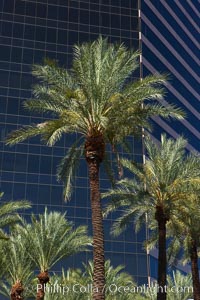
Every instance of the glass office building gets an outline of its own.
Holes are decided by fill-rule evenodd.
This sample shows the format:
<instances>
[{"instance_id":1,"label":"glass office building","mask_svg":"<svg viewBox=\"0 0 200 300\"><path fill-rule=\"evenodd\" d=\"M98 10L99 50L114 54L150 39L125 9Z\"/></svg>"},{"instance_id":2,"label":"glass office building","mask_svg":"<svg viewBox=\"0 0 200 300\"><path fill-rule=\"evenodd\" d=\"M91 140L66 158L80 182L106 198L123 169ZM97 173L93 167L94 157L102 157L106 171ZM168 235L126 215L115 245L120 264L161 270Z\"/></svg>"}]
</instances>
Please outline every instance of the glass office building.
<instances>
[{"instance_id":1,"label":"glass office building","mask_svg":"<svg viewBox=\"0 0 200 300\"><path fill-rule=\"evenodd\" d=\"M200 61L199 57L200 41L199 21L200 17L200 5L199 1L173 1L157 0L153 1L147 0L141 0L141 8L140 12L141 24L141 30L140 41L142 45L142 74L145 76L150 73L161 72L169 73L169 81L166 87L167 91L166 100L168 99L180 107L185 111L187 116L185 120L173 122L157 118L154 119L154 126L153 139L160 140L161 132L166 132L168 136L175 138L181 135L188 139L187 151L200 152ZM151 273L152 277L156 277L157 268L156 265L157 260L156 257L151 256Z\"/></svg>"},{"instance_id":2,"label":"glass office building","mask_svg":"<svg viewBox=\"0 0 200 300\"><path fill-rule=\"evenodd\" d=\"M138 1L129 0L0 0L0 132L1 136L0 147L0 189L5 192L3 200L18 199L29 199L32 203L34 213L43 213L45 205L51 210L67 211L67 217L77 225L82 224L88 225L91 232L91 217L87 170L85 160L82 161L74 183L74 189L71 201L67 203L63 202L62 191L62 185L56 181L56 168L62 158L66 153L71 140L63 139L52 148L42 145L39 139L35 138L11 147L5 146L4 139L9 132L23 125L43 121L42 117L37 115L28 115L21 105L24 100L31 97L31 88L34 81L31 75L31 66L35 63L41 63L45 57L57 60L61 66L70 67L72 56L72 45L96 39L100 34L108 37L111 42L123 42L130 48L138 49L139 45L138 18ZM144 231L136 235L132 227L117 239L110 236L109 232L115 216L105 220L105 242L106 258L110 258L113 265L124 264L126 271L130 272L139 283L146 282L147 271L146 262L146 256L142 245L145 235ZM65 262L64 267L80 267L80 261L85 261L91 257L91 253L81 253L78 258L71 258ZM142 161L142 147L139 141L132 139L133 158L138 161ZM101 179L101 186L103 190L109 187L109 181L102 170ZM139 78L139 69L135 76Z\"/></svg>"},{"instance_id":3,"label":"glass office building","mask_svg":"<svg viewBox=\"0 0 200 300\"><path fill-rule=\"evenodd\" d=\"M169 74L169 82L167 85L167 91L166 100L169 99L184 110L187 116L186 119L178 122L168 122L159 118L155 119L156 130L154 132L154 137L159 140L161 132L165 131L170 136L175 138L181 135L188 139L187 149L190 151L200 151L200 132L199 128L200 112L200 95L200 68L199 49L200 45L199 40L199 29L200 5L199 1L170 1L158 0L154 1L146 0L141 0L141 13L142 33L141 37L142 43L142 57L143 73L144 77L147 73L164 72Z\"/></svg>"}]
</instances>

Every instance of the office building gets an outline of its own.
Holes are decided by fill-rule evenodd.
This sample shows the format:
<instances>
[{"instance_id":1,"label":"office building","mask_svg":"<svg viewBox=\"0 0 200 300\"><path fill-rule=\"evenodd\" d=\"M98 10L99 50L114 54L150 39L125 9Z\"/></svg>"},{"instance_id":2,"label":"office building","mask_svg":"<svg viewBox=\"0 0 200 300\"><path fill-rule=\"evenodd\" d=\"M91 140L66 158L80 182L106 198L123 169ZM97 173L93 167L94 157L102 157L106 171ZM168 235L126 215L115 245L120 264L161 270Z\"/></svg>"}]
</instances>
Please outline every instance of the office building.
<instances>
[{"instance_id":1,"label":"office building","mask_svg":"<svg viewBox=\"0 0 200 300\"><path fill-rule=\"evenodd\" d=\"M62 185L56 181L56 168L62 158L66 154L70 141L63 139L52 148L42 145L38 138L31 139L12 147L5 146L4 139L9 132L23 125L42 121L41 116L27 114L21 105L24 100L31 97L31 88L34 81L31 75L31 66L35 63L41 63L45 57L57 60L61 66L69 67L72 59L72 45L96 39L100 34L108 37L111 42L123 42L130 48L138 49L139 45L138 22L138 2L131 0L35 0L1 0L0 5L0 132L1 136L0 149L0 189L5 192L3 200L18 199L29 199L33 205L32 212L37 213L43 213L45 205L51 210L67 211L67 217L77 225L84 224L88 225L91 233L90 207L87 168L86 163L82 159L74 186L74 191L70 202L64 203L62 195ZM143 249L144 232L136 235L132 227L117 239L110 236L109 232L113 221L112 217L105 221L105 242L106 258L110 258L113 265L123 264L127 272L131 273L137 282L146 282L147 271L146 264L146 255ZM91 253L81 253L77 258L71 258L65 262L64 267L80 267L80 261L85 261L91 257ZM132 139L133 158L138 161L142 160L141 142ZM104 190L110 185L103 171L101 177L101 186ZM139 78L139 69L135 76Z\"/></svg>"},{"instance_id":2,"label":"office building","mask_svg":"<svg viewBox=\"0 0 200 300\"><path fill-rule=\"evenodd\" d=\"M29 199L33 204L33 212L42 213L45 205L50 209L67 212L67 217L77 225L86 223L91 231L90 208L88 181L86 163L82 160L74 185L74 191L70 202L64 203L62 195L62 185L56 181L56 167L67 151L69 141L64 139L52 148L42 145L38 139L32 139L12 147L7 147L3 141L8 132L22 125L43 121L39 115L28 115L20 103L31 97L31 87L34 81L31 75L31 67L33 63L42 63L44 57L55 59L64 67L70 67L72 56L72 44L79 43L96 39L100 34L108 37L111 42L123 42L130 48L138 49L140 46L142 51L141 69L134 75L138 77L157 72L166 72L170 74L170 80L167 86L167 99L182 107L187 112L187 119L180 122L169 122L160 118L154 119L154 128L153 137L159 141L162 131L175 138L182 133L189 141L187 147L189 151L200 151L199 116L199 57L199 25L200 9L198 1L185 1L143 0L139 1L135 0L1 0L0 4L0 154L0 188L5 194L3 200L18 199ZM142 243L145 237L145 232L135 234L132 228L116 240L108 234L113 220L111 216L105 223L105 243L106 257L111 259L113 265L123 264L139 283L146 282L147 272L146 255L142 248ZM139 141L132 139L133 158L139 162L142 158L142 148ZM104 190L110 185L103 171L101 177L101 186ZM74 257L66 262L66 266L81 266ZM151 260L151 275L155 278L156 264L152 255ZM78 260L86 261L92 254L81 253Z\"/></svg>"},{"instance_id":3,"label":"office building","mask_svg":"<svg viewBox=\"0 0 200 300\"><path fill-rule=\"evenodd\" d=\"M160 118L155 118L155 123L156 129L153 134L156 139L160 140L160 134L164 131L170 136L175 138L181 135L188 139L187 149L190 151L200 151L200 127L199 123L200 117L200 61L199 57L200 41L200 30L199 25L200 9L200 5L198 1L170 1L158 0L154 1L146 0L141 0L141 23L142 63L142 75L145 76L150 73L160 72L169 74L169 81L166 87L167 91L166 100L170 100L186 112L186 119L178 122L169 122Z\"/></svg>"}]
</instances>

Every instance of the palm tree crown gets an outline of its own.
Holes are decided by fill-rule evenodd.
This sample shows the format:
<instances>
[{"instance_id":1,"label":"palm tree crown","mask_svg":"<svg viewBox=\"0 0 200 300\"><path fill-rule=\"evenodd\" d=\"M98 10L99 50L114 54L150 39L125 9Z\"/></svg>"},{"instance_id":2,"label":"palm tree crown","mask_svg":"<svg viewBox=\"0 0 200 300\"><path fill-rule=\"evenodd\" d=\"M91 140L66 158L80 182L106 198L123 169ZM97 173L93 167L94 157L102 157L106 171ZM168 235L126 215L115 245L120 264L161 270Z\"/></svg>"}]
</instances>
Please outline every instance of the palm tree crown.
<instances>
[{"instance_id":1,"label":"palm tree crown","mask_svg":"<svg viewBox=\"0 0 200 300\"><path fill-rule=\"evenodd\" d=\"M54 119L47 120L42 123L25 126L20 129L13 132L8 136L6 143L12 145L34 136L40 135L43 142L50 146L54 145L61 137L64 134L79 133L81 138L85 137L84 144L89 137L89 144L94 143L103 146L98 156L101 161L104 159L104 144L108 142L113 145L129 135L141 133L141 127L150 128L149 117L157 115L165 117L183 118L183 112L172 105L164 106L158 101L162 99L165 92L161 85L166 84L166 77L162 75L151 75L141 80L132 81L131 78L134 71L138 66L138 60L139 52L132 52L126 49L125 45L115 45L109 44L107 40L100 37L97 41L79 46L74 46L74 56L72 69L68 70L61 68L55 63L47 60L45 65L34 65L32 74L41 82L33 87L33 92L34 98L24 102L24 108L32 112L49 114ZM82 143L77 143L71 150L71 165L76 162L75 156L79 156L83 154ZM68 165L68 171L65 177L67 186L69 186L72 173L72 169ZM70 190L66 188L66 198ZM64 175L61 171L61 176Z\"/></svg>"}]
</instances>

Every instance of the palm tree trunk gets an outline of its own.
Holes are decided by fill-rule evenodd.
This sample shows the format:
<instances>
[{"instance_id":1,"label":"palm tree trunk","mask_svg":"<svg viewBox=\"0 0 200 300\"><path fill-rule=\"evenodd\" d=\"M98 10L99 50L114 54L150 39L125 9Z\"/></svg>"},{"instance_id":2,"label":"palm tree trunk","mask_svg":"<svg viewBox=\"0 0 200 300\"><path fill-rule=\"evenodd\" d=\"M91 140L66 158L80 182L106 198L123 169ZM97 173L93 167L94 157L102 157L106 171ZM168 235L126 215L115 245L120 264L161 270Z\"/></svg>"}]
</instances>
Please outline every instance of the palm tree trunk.
<instances>
[{"instance_id":1,"label":"palm tree trunk","mask_svg":"<svg viewBox=\"0 0 200 300\"><path fill-rule=\"evenodd\" d=\"M105 286L105 271L104 266L105 262L104 253L104 241L103 218L102 213L100 193L99 178L99 170L100 164L103 158L105 145L103 140L101 136L99 137L88 137L86 141L85 148L86 152L85 154L88 166L90 185L90 193L92 216L93 238L93 257L94 263L93 286L93 300L105 300L105 294L104 290Z\"/></svg>"},{"instance_id":2,"label":"palm tree trunk","mask_svg":"<svg viewBox=\"0 0 200 300\"><path fill-rule=\"evenodd\" d=\"M44 300L45 292L45 287L47 282L48 284L49 280L48 271L43 271L45 272L41 272L37 277L39 282L37 286L37 289L36 300Z\"/></svg>"},{"instance_id":3,"label":"palm tree trunk","mask_svg":"<svg viewBox=\"0 0 200 300\"><path fill-rule=\"evenodd\" d=\"M157 205L156 210L155 219L157 220L158 224L158 272L157 289L158 287L157 294L157 300L166 300L167 296L166 286L167 268L166 244L166 224L168 220L165 215L163 211L163 208Z\"/></svg>"},{"instance_id":4,"label":"palm tree trunk","mask_svg":"<svg viewBox=\"0 0 200 300\"><path fill-rule=\"evenodd\" d=\"M192 281L193 279L193 294L194 300L200 300L200 289L199 274L198 263L198 259L197 248L195 240L194 239L191 243L190 255L191 261Z\"/></svg>"},{"instance_id":5,"label":"palm tree trunk","mask_svg":"<svg viewBox=\"0 0 200 300\"><path fill-rule=\"evenodd\" d=\"M18 281L12 286L11 290L10 299L13 300L23 300L24 298L22 294L24 290L22 283L19 281Z\"/></svg>"}]
</instances>

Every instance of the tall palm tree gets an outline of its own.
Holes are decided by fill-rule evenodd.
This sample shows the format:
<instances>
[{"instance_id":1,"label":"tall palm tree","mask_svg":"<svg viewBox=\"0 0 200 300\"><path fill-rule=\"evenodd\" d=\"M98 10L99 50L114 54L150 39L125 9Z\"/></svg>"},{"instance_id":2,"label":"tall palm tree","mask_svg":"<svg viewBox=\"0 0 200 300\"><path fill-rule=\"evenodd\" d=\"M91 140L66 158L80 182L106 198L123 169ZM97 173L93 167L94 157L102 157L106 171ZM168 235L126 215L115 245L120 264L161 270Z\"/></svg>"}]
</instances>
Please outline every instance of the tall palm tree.
<instances>
[{"instance_id":1,"label":"tall palm tree","mask_svg":"<svg viewBox=\"0 0 200 300\"><path fill-rule=\"evenodd\" d=\"M23 200L19 201L8 201L10 202L0 204L0 239L5 239L5 240L9 239L9 238L8 234L3 230L8 227L15 224L21 220L21 218L19 214L18 213L20 210L27 209L31 207L30 202ZM3 193L0 193L0 200L2 199L3 195Z\"/></svg>"},{"instance_id":2,"label":"tall palm tree","mask_svg":"<svg viewBox=\"0 0 200 300\"><path fill-rule=\"evenodd\" d=\"M122 165L128 169L134 175L133 179L129 179L125 178L118 182L118 187L105 193L104 197L112 197L112 200L106 209L106 214L120 207L124 207L124 211L122 215L115 224L113 231L117 234L121 232L128 224L130 220L135 219L136 224L145 223L147 214L149 215L149 219L153 218L150 224L153 229L155 221L158 234L158 287L157 300L166 300L166 268L167 264L166 249L166 225L179 210L180 205L186 200L189 200L189 196L188 191L183 187L200 181L200 176L199 159L193 155L186 155L185 150L186 140L180 138L175 141L171 139L168 140L165 135L162 135L160 147L148 138L145 143L147 151L147 157L146 162L143 166L138 166L127 160L122 160Z\"/></svg>"},{"instance_id":3,"label":"tall palm tree","mask_svg":"<svg viewBox=\"0 0 200 300\"><path fill-rule=\"evenodd\" d=\"M54 265L63 258L74 254L82 251L86 251L88 246L91 245L91 239L87 235L87 230L86 226L80 226L76 228L73 228L73 224L66 219L65 215L58 212L48 212L45 208L45 212L37 218L33 215L31 224L26 224L24 221L24 227L21 227L21 233L24 239L28 240L29 244L29 256L37 268L39 268L40 272L37 277L38 279L37 293L36 300L43 300L45 293L45 287L49 280L49 274L48 272L52 267Z\"/></svg>"},{"instance_id":4,"label":"tall palm tree","mask_svg":"<svg viewBox=\"0 0 200 300\"><path fill-rule=\"evenodd\" d=\"M150 128L149 118L156 115L164 117L184 118L181 110L171 105L164 106L158 102L164 96L164 89L160 86L166 82L166 77L161 75L151 75L141 80L133 81L133 72L138 66L139 52L128 51L123 44L119 45L109 44L107 39L100 38L93 42L74 46L72 67L69 71L59 67L54 63L50 62L44 65L34 65L32 74L40 81L33 89L34 99L28 100L24 103L25 108L32 112L50 114L54 119L47 119L42 123L25 126L11 133L7 140L7 144L12 145L23 141L28 138L40 135L43 142L52 147L63 135L77 134L78 138L69 150L60 167L58 175L65 183L65 199L70 198L71 182L80 157L84 156L88 166L92 215L93 237L94 275L93 282L98 292L94 292L93 299L98 300L104 299L103 287L105 283L104 268L104 244L103 223L100 196L99 179L99 169L101 164L105 159L105 152L106 144L116 145L122 142L127 135L141 134L141 127Z\"/></svg>"}]
</instances>

